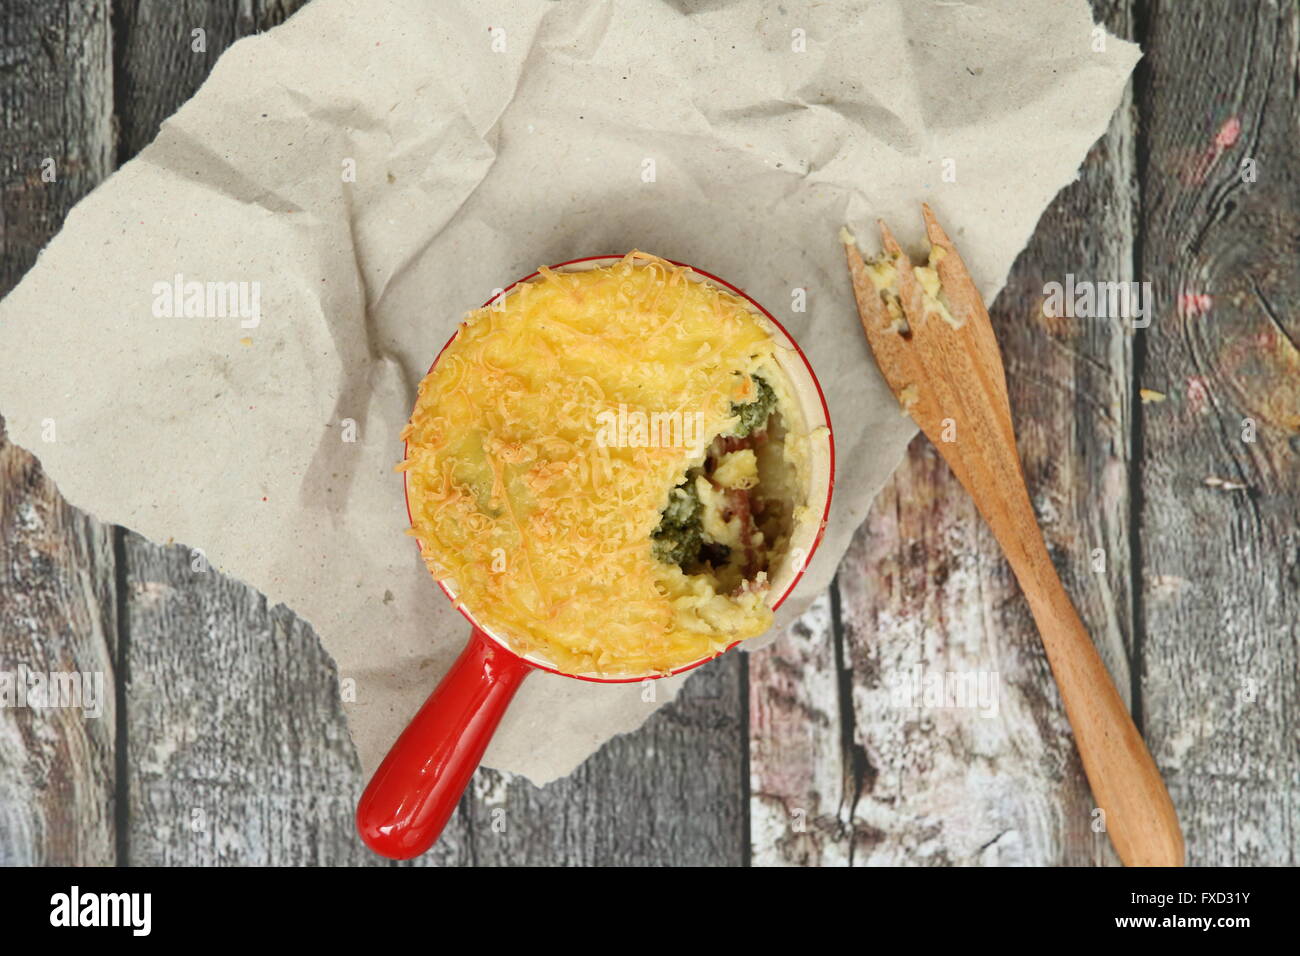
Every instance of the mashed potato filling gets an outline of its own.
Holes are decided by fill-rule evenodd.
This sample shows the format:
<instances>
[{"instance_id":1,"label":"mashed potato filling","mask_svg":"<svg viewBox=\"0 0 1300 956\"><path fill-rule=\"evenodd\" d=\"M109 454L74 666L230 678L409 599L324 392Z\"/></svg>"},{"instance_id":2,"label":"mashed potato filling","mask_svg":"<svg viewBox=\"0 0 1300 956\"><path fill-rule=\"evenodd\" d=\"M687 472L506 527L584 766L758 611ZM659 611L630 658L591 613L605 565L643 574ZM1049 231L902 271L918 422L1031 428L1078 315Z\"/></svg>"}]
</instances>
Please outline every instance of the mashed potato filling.
<instances>
[{"instance_id":1,"label":"mashed potato filling","mask_svg":"<svg viewBox=\"0 0 1300 956\"><path fill-rule=\"evenodd\" d=\"M493 305L471 312L424 382L403 438L413 533L430 570L478 620L518 651L569 673L616 677L661 673L700 660L769 627L767 573L788 543L792 521L804 504L806 440L768 322L742 299L694 279L687 269L635 251L616 264L586 271L542 273Z\"/></svg>"}]
</instances>

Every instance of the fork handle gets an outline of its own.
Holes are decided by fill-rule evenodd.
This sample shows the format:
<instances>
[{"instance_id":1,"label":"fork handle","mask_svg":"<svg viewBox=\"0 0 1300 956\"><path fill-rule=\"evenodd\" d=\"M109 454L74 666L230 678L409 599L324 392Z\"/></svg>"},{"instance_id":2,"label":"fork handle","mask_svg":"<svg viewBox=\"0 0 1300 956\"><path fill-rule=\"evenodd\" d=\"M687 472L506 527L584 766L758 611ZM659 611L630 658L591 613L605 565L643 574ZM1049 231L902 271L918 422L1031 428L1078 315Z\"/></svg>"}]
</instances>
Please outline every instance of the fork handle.
<instances>
[{"instance_id":1,"label":"fork handle","mask_svg":"<svg viewBox=\"0 0 1300 956\"><path fill-rule=\"evenodd\" d=\"M1104 811L1104 826L1122 862L1131 866L1181 866L1184 862L1184 844L1174 807L1157 767L1052 564L1035 521L1032 531L1002 543L1034 617L1074 735L1083 767L1098 806Z\"/></svg>"}]
</instances>

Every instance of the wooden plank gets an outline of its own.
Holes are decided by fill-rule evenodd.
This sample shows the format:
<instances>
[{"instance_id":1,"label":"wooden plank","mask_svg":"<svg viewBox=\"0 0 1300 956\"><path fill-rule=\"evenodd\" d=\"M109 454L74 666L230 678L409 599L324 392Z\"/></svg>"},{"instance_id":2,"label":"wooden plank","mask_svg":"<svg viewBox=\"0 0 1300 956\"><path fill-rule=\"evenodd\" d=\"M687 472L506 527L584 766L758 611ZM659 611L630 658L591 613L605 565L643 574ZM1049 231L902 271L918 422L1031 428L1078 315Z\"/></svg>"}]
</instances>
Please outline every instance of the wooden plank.
<instances>
[{"instance_id":1,"label":"wooden plank","mask_svg":"<svg viewBox=\"0 0 1300 956\"><path fill-rule=\"evenodd\" d=\"M845 675L833 681L835 662L824 651L809 661L813 687L798 687L777 728L755 726L779 742L754 749L764 755L756 801L790 809L806 803L821 807L827 824L816 842L785 831L755 833L754 860L802 862L814 842L813 859L864 864L1066 864L1114 862L1113 852L1092 826L1092 802L1033 623L1000 552L966 495L923 437L876 502L837 578ZM1049 319L1042 314L1044 284L1070 273L1102 282L1132 279L1133 155L1131 120L1126 103L1083 165L1082 178L1053 202L991 311L1005 358L1011 402L1030 491L1057 567L1122 691L1130 685L1127 649L1131 632L1129 503L1126 476L1129 457L1131 339L1122 323ZM924 694L925 682L951 673L995 682L997 716L984 718L977 709L908 706L905 677ZM785 768L798 767L804 742L819 733L845 736L775 793ZM1127 4L1106 13L1107 25L1122 36L1130 32ZM799 637L793 635L771 653L800 660ZM780 665L773 663L764 679L781 694ZM1105 560L1103 573L1091 569L1096 550ZM845 705L840 728L830 717Z\"/></svg>"},{"instance_id":2,"label":"wooden plank","mask_svg":"<svg viewBox=\"0 0 1300 956\"><path fill-rule=\"evenodd\" d=\"M862 754L847 731L844 716L849 712L847 674L841 667L842 642L835 626L839 607L832 604L833 589L822 596L801 619L786 629L771 646L750 655L750 832L753 865L843 865L849 861L849 834Z\"/></svg>"},{"instance_id":3,"label":"wooden plank","mask_svg":"<svg viewBox=\"0 0 1300 956\"><path fill-rule=\"evenodd\" d=\"M40 249L61 226L67 211L113 169L112 60L107 0L7 0L0 10L0 122L5 133L0 154L0 297L6 294L35 261Z\"/></svg>"},{"instance_id":4,"label":"wooden plank","mask_svg":"<svg viewBox=\"0 0 1300 956\"><path fill-rule=\"evenodd\" d=\"M747 849L744 654L732 653L697 670L675 701L658 711L638 732L614 738L570 776L539 789L524 780L480 769L463 810L471 840L471 857L474 865L695 866L743 865Z\"/></svg>"},{"instance_id":5,"label":"wooden plank","mask_svg":"<svg viewBox=\"0 0 1300 956\"><path fill-rule=\"evenodd\" d=\"M111 531L69 508L31 455L6 441L0 419L0 671L80 672L102 680L103 704L100 717L86 720L78 709L0 708L0 865L111 864L116 858L115 764L116 760L115 624L114 565ZM6 294L33 263L72 205L112 169L111 58L107 0L7 0L0 10L0 123L5 133L0 157L0 296Z\"/></svg>"},{"instance_id":6,"label":"wooden plank","mask_svg":"<svg viewBox=\"0 0 1300 956\"><path fill-rule=\"evenodd\" d=\"M353 810L362 785L359 765L347 734L336 674L311 628L282 607L269 608L261 594L207 567L188 547L159 547L129 532L124 543L126 615L122 628L126 660L130 814L128 861L133 865L361 865L382 863L365 849L353 831Z\"/></svg>"},{"instance_id":7,"label":"wooden plank","mask_svg":"<svg viewBox=\"0 0 1300 956\"><path fill-rule=\"evenodd\" d=\"M0 423L0 673L7 686L0 703L0 865L111 865L116 859L117 822L115 793L118 713L115 676L116 609L112 531L66 505L33 456L7 441ZM17 682L31 686L23 671L86 675L81 686L92 694L79 708L29 706L11 695Z\"/></svg>"},{"instance_id":8,"label":"wooden plank","mask_svg":"<svg viewBox=\"0 0 1300 956\"><path fill-rule=\"evenodd\" d=\"M153 139L161 123L196 92L222 52L238 39L276 26L306 4L306 0L120 0L114 4L113 22L118 61L115 76L119 137L119 162L125 163Z\"/></svg>"},{"instance_id":9,"label":"wooden plank","mask_svg":"<svg viewBox=\"0 0 1300 956\"><path fill-rule=\"evenodd\" d=\"M1300 541L1296 505L1300 495L1300 272L1294 264L1300 227L1300 176L1295 158L1300 13L1294 3L1158 3L1150 20L1152 52L1141 98L1147 160L1143 173L1143 273L1153 282L1159 313L1144 335L1139 367L1140 383L1169 397L1141 409L1141 665L1146 732L1182 815L1191 863L1202 865L1295 865L1300 854L1295 788L1300 776L1300 752L1291 715L1296 712L1300 608ZM1256 163L1257 181L1243 181L1242 162Z\"/></svg>"}]
</instances>

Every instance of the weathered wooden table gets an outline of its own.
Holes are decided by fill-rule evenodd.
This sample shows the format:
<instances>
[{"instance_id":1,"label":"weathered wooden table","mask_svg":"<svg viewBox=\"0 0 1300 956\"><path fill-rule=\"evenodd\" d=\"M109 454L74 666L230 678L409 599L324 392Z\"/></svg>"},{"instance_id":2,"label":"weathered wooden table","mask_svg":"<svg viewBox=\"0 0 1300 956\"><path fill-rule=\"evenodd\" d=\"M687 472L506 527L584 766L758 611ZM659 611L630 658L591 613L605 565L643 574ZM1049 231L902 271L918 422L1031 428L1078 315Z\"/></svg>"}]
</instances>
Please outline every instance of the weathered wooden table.
<instances>
[{"instance_id":1,"label":"weathered wooden table","mask_svg":"<svg viewBox=\"0 0 1300 956\"><path fill-rule=\"evenodd\" d=\"M1072 185L1053 202L994 308L1028 480L1056 562L1161 767L1181 816L1192 864L1295 864L1300 843L1297 649L1300 636L1300 267L1300 11L1295 2L1097 2L1096 16L1146 50L1128 98ZM936 453L920 438L865 520L829 594L772 648L712 663L639 732L612 741L568 779L543 788L483 770L427 864L1083 864L1115 862L1103 835L1092 832L1092 803L1033 625L996 546ZM56 710L0 709L0 863L169 864L379 864L352 835L352 807L363 783L344 725L333 669L307 625L234 580L190 573L188 553L97 522L66 505L30 454L0 439L0 669L105 671L111 698L102 720ZM16 284L76 201L144 146L234 39L278 23L301 4L292 0L7 0L0 15L0 293ZM1070 274L1102 281L1151 280L1159 306L1150 327L1136 333L1113 321L1054 319L1042 313L1043 284ZM915 667L1000 674L999 715L891 706L889 676ZM191 52L191 30L206 30L207 53ZM39 174L49 156L62 174L49 184ZM1139 388L1166 396L1143 404Z\"/></svg>"}]
</instances>

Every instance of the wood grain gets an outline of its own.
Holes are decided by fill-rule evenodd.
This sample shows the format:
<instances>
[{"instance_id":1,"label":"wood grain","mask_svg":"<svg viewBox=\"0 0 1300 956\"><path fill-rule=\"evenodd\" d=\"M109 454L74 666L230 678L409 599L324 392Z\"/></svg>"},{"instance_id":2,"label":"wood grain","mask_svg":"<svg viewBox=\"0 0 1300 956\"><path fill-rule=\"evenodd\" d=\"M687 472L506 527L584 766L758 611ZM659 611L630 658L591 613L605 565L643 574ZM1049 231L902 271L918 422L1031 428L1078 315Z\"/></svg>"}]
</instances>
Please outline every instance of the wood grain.
<instances>
[{"instance_id":1,"label":"wood grain","mask_svg":"<svg viewBox=\"0 0 1300 956\"><path fill-rule=\"evenodd\" d=\"M360 769L346 731L335 670L312 631L283 607L269 608L262 595L212 570L188 547L157 547L135 534L127 534L124 551L127 618L122 622L126 649L127 734L129 761L130 829L128 860L132 865L358 865L385 862L367 852L353 833L352 814L361 786Z\"/></svg>"},{"instance_id":2,"label":"wood grain","mask_svg":"<svg viewBox=\"0 0 1300 956\"><path fill-rule=\"evenodd\" d=\"M237 40L277 25L306 4L307 0L118 0L114 3L113 22L117 59L114 77L119 138L118 163L127 162L154 138L162 122L191 97L205 79L221 53Z\"/></svg>"},{"instance_id":3,"label":"wood grain","mask_svg":"<svg viewBox=\"0 0 1300 956\"><path fill-rule=\"evenodd\" d=\"M1038 629L1104 829L1121 860L1129 866L1183 866L1186 851L1173 805L1153 760L1052 563L1029 497L1015 442L1001 357L986 308L961 256L927 204L922 206L931 258L952 316L933 314L922 292L920 274L884 224L881 228L885 253L891 261L907 330L897 333L855 244L844 245L862 325L879 368L900 400L911 391L908 412L970 495L1012 569ZM1124 315L1120 302L1141 302L1140 298L1115 297L1117 310L1094 313L1086 305L1080 317L1145 322L1142 314ZM1052 316L1074 316L1064 303L1050 302Z\"/></svg>"},{"instance_id":4,"label":"wood grain","mask_svg":"<svg viewBox=\"0 0 1300 956\"><path fill-rule=\"evenodd\" d=\"M74 204L113 169L112 58L108 0L6 0L0 11L0 119L4 132L0 161L0 296L5 295L34 262L40 250L61 226L63 218Z\"/></svg>"},{"instance_id":5,"label":"wood grain","mask_svg":"<svg viewBox=\"0 0 1300 956\"><path fill-rule=\"evenodd\" d=\"M1184 818L1193 865L1295 864L1300 853L1296 800L1300 755L1294 720L1300 639L1300 311L1300 274L1295 259L1300 243L1300 166L1296 159L1300 11L1295 4L1160 3L1151 14L1149 76L1140 103L1146 120L1142 268L1154 285L1159 312L1142 339L1139 383L1169 397L1141 408L1141 543L1143 707L1148 734ZM1256 163L1257 181L1243 181L1242 162Z\"/></svg>"},{"instance_id":6,"label":"wood grain","mask_svg":"<svg viewBox=\"0 0 1300 956\"><path fill-rule=\"evenodd\" d=\"M610 740L570 776L539 789L525 780L480 769L462 812L472 837L471 858L475 865L689 866L742 865L748 849L745 764L744 655L734 652L697 670L676 700L653 715L639 731Z\"/></svg>"},{"instance_id":7,"label":"wood grain","mask_svg":"<svg viewBox=\"0 0 1300 956\"><path fill-rule=\"evenodd\" d=\"M855 804L867 780L865 752L852 740L844 721L850 690L841 662L842 641L836 627L837 608L829 591L798 621L786 629L770 647L749 654L750 744L750 834L753 864L763 866L787 865L810 866L843 865L850 861L854 840L850 837Z\"/></svg>"},{"instance_id":8,"label":"wood grain","mask_svg":"<svg viewBox=\"0 0 1300 956\"><path fill-rule=\"evenodd\" d=\"M22 667L99 675L107 698L100 718L86 719L75 709L0 708L0 864L112 864L116 854L116 745L114 564L111 531L67 507L32 455L6 441L0 419L0 671ZM111 48L107 0L7 0L0 10L0 123L5 131L0 156L0 296L6 294L33 263L72 205L105 177L112 166Z\"/></svg>"},{"instance_id":9,"label":"wood grain","mask_svg":"<svg viewBox=\"0 0 1300 956\"><path fill-rule=\"evenodd\" d=\"M86 688L99 691L97 708L0 706L0 865L103 865L115 862L117 831L115 788L118 707L115 692L115 614L114 563L111 531L67 506L31 455L7 441L0 423L0 668L11 680L27 682L20 669L38 672L88 675Z\"/></svg>"}]
</instances>

